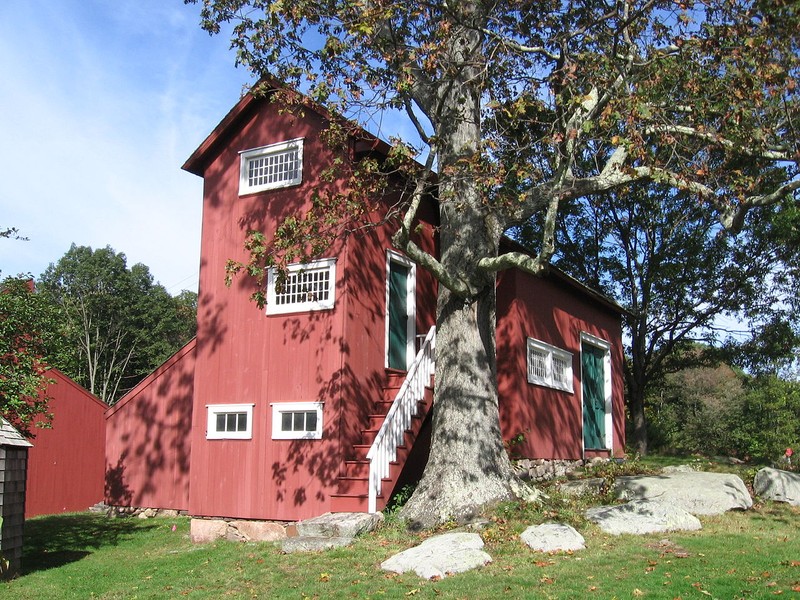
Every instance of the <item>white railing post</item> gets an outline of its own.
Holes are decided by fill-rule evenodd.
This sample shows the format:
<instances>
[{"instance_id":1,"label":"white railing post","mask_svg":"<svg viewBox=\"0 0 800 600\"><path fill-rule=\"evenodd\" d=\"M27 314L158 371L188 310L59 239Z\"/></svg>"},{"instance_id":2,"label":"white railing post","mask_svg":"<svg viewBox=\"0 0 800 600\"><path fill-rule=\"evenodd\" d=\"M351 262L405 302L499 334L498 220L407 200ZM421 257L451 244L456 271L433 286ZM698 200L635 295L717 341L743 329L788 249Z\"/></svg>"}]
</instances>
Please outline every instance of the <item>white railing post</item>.
<instances>
[{"instance_id":1,"label":"white railing post","mask_svg":"<svg viewBox=\"0 0 800 600\"><path fill-rule=\"evenodd\" d=\"M398 446L402 443L405 431L410 427L413 416L417 413L418 402L424 398L425 390L435 372L435 327L432 327L425 338L421 347L407 373L406 378L396 396L367 454L367 459L370 460L368 508L370 513L377 512L377 497L381 492L381 480L389 475L390 465L396 459Z\"/></svg>"}]
</instances>

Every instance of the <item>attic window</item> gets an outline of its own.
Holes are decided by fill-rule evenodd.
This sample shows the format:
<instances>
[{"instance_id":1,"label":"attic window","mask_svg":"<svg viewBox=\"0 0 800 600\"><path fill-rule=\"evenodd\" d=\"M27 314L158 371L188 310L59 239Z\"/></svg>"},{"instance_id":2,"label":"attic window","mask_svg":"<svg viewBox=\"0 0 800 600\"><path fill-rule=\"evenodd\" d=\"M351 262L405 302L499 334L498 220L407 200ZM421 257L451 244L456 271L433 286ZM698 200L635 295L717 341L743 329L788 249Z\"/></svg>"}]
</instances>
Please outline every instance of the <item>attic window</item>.
<instances>
[{"instance_id":1,"label":"attic window","mask_svg":"<svg viewBox=\"0 0 800 600\"><path fill-rule=\"evenodd\" d=\"M302 174L303 138L292 140L269 145L241 152L240 181L239 195L242 195L266 190L292 186L300 184L302 180Z\"/></svg>"},{"instance_id":2,"label":"attic window","mask_svg":"<svg viewBox=\"0 0 800 600\"><path fill-rule=\"evenodd\" d=\"M266 311L268 315L315 310L330 309L334 307L335 299L335 258L312 261L306 264L294 264L288 266L285 280L281 281L277 271L273 268L269 269L267 295L267 307Z\"/></svg>"},{"instance_id":3,"label":"attic window","mask_svg":"<svg viewBox=\"0 0 800 600\"><path fill-rule=\"evenodd\" d=\"M219 404L217 405L207 405L208 414L206 435L206 439L252 439L252 422L253 404Z\"/></svg>"},{"instance_id":4,"label":"attic window","mask_svg":"<svg viewBox=\"0 0 800 600\"><path fill-rule=\"evenodd\" d=\"M322 439L323 414L323 402L286 402L286 403L272 403L272 439Z\"/></svg>"},{"instance_id":5,"label":"attic window","mask_svg":"<svg viewBox=\"0 0 800 600\"><path fill-rule=\"evenodd\" d=\"M528 382L533 384L540 385L572 393L573 389L572 353L532 338L528 338L527 345L527 360Z\"/></svg>"}]
</instances>

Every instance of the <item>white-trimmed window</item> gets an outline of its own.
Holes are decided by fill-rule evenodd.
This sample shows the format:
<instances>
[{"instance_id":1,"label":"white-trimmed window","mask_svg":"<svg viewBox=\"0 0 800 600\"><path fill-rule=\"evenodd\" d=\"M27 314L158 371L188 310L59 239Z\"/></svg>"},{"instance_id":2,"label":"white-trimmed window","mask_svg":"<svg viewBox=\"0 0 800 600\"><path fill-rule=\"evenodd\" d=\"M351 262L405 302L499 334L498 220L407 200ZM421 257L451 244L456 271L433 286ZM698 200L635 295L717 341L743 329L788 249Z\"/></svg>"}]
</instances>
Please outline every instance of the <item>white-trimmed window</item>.
<instances>
[{"instance_id":1,"label":"white-trimmed window","mask_svg":"<svg viewBox=\"0 0 800 600\"><path fill-rule=\"evenodd\" d=\"M334 307L335 299L335 270L336 258L315 260L305 264L294 264L287 267L286 277L283 281L279 281L278 272L273 268L269 269L267 288L267 302L266 311L268 315L317 310L330 309Z\"/></svg>"},{"instance_id":2,"label":"white-trimmed window","mask_svg":"<svg viewBox=\"0 0 800 600\"><path fill-rule=\"evenodd\" d=\"M272 403L272 439L321 439L323 426L323 402L286 402L286 403Z\"/></svg>"},{"instance_id":3,"label":"white-trimmed window","mask_svg":"<svg viewBox=\"0 0 800 600\"><path fill-rule=\"evenodd\" d=\"M573 393L573 382L572 353L529 337L527 343L527 362L528 382L534 384L545 386Z\"/></svg>"},{"instance_id":4,"label":"white-trimmed window","mask_svg":"<svg viewBox=\"0 0 800 600\"><path fill-rule=\"evenodd\" d=\"M300 184L302 180L303 162L303 138L282 142L240 152L240 179L239 194L242 195L272 189L287 187Z\"/></svg>"},{"instance_id":5,"label":"white-trimmed window","mask_svg":"<svg viewBox=\"0 0 800 600\"><path fill-rule=\"evenodd\" d=\"M207 406L207 422L206 439L252 439L252 421L254 404L216 404Z\"/></svg>"}]
</instances>

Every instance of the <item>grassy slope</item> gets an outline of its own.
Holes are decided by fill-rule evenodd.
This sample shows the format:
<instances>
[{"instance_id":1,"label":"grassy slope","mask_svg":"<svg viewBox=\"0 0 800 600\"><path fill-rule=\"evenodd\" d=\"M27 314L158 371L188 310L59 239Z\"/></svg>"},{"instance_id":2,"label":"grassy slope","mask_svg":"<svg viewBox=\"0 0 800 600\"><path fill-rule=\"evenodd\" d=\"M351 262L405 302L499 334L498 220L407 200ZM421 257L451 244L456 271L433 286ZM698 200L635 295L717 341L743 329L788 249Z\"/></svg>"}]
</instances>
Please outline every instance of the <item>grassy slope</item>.
<instances>
[{"instance_id":1,"label":"grassy slope","mask_svg":"<svg viewBox=\"0 0 800 600\"><path fill-rule=\"evenodd\" d=\"M282 555L273 545L226 542L194 546L188 539L188 519L113 519L85 514L39 518L27 521L25 574L12 582L0 583L0 597L17 599L124 598L518 598L765 598L769 597L800 598L800 509L778 504L756 505L753 510L702 519L703 531L645 536L608 536L581 518L584 503L553 494L545 507L508 504L497 508L482 535L493 562L485 568L435 582L424 581L412 574L397 576L380 571L379 563L400 550L418 543L423 536L409 533L393 522L356 542L352 547L319 554ZM572 554L543 554L532 552L518 541L518 535L528 524L560 519L574 524L585 535L588 549Z\"/></svg>"}]
</instances>

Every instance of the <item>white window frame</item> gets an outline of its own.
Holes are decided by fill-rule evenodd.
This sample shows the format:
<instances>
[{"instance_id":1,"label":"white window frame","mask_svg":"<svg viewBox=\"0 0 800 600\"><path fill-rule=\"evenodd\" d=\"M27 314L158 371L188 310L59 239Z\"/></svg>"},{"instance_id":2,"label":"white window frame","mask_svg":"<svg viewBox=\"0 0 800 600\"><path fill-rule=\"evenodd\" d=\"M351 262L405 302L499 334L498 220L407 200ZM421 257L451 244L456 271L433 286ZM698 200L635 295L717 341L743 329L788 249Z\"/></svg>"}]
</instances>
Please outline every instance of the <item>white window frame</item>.
<instances>
[{"instance_id":1,"label":"white window frame","mask_svg":"<svg viewBox=\"0 0 800 600\"><path fill-rule=\"evenodd\" d=\"M582 331L580 335L581 345L585 343L596 347L604 352L604 385L605 415L604 419L605 431L605 450L610 450L613 454L613 393L611 353L612 345L608 341ZM581 409L583 412L583 398L581 398ZM581 372L581 386L583 381L583 375ZM584 441L582 434L581 442L583 445Z\"/></svg>"},{"instance_id":2,"label":"white window frame","mask_svg":"<svg viewBox=\"0 0 800 600\"><path fill-rule=\"evenodd\" d=\"M298 185L302 182L303 172L303 138L297 138L292 140L285 141L247 150L240 152L240 172L239 195L255 193L267 190L284 188ZM290 179L286 179L254 185L250 185L249 176L250 161L297 152L296 163L296 175Z\"/></svg>"},{"instance_id":3,"label":"white window frame","mask_svg":"<svg viewBox=\"0 0 800 600\"><path fill-rule=\"evenodd\" d=\"M539 385L571 393L574 393L573 368L573 353L533 338L527 337L527 374L528 382L535 385ZM532 353L537 353L545 359L545 375L541 376L534 373L532 357ZM565 362L567 366L563 371L563 379L557 378L554 369L554 364L559 359Z\"/></svg>"},{"instance_id":4,"label":"white window frame","mask_svg":"<svg viewBox=\"0 0 800 600\"><path fill-rule=\"evenodd\" d=\"M301 302L279 304L279 295L276 290L278 275L277 271L274 267L269 269L267 285L267 294L266 315L274 315L301 312L333 309L335 305L336 287L336 258L325 258L303 263L295 263L287 267L287 273L289 277L303 273L328 271L330 287L328 291L328 297L323 299L314 298Z\"/></svg>"},{"instance_id":5,"label":"white window frame","mask_svg":"<svg viewBox=\"0 0 800 600\"><path fill-rule=\"evenodd\" d=\"M279 403L272 403L272 439L280 440L283 439L322 439L323 425L323 402L283 402ZM315 412L317 417L315 431L286 431L282 429L282 415L286 413L309 412Z\"/></svg>"},{"instance_id":6,"label":"white window frame","mask_svg":"<svg viewBox=\"0 0 800 600\"><path fill-rule=\"evenodd\" d=\"M207 409L207 420L206 439L252 439L253 421L253 412L254 404L250 403L240 403L238 404L220 404L206 405ZM245 431L219 431L216 426L217 416L221 414L229 414L231 413L245 413L247 416L247 425Z\"/></svg>"}]
</instances>

